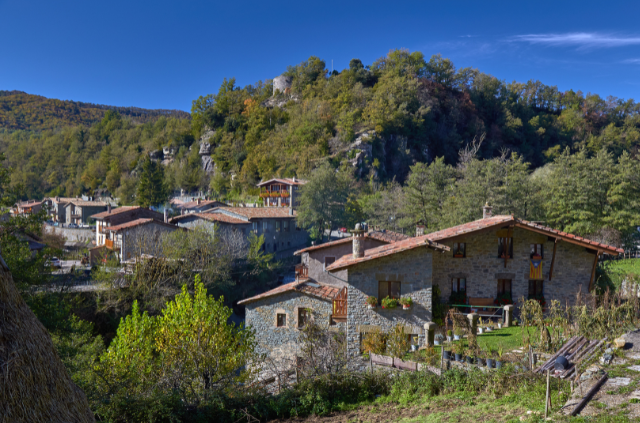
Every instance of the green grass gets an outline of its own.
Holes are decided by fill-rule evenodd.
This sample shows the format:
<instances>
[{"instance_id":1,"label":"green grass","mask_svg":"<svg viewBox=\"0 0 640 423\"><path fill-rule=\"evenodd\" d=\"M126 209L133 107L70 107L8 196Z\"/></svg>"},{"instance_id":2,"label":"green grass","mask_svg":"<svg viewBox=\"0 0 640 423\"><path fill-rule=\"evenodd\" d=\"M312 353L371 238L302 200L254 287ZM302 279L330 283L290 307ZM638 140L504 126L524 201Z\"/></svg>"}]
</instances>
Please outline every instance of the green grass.
<instances>
[{"instance_id":1,"label":"green grass","mask_svg":"<svg viewBox=\"0 0 640 423\"><path fill-rule=\"evenodd\" d=\"M514 349L522 347L522 329L519 325L515 327L512 327L495 330L491 332L482 334L477 336L478 344L483 350L492 349L496 350L501 344L505 353ZM530 327L529 331L531 339L538 339L538 329L535 327Z\"/></svg>"},{"instance_id":2,"label":"green grass","mask_svg":"<svg viewBox=\"0 0 640 423\"><path fill-rule=\"evenodd\" d=\"M630 274L640 277L640 258L633 259L627 259L611 261L605 263L603 269L606 274L616 288L619 288L624 278Z\"/></svg>"}]
</instances>

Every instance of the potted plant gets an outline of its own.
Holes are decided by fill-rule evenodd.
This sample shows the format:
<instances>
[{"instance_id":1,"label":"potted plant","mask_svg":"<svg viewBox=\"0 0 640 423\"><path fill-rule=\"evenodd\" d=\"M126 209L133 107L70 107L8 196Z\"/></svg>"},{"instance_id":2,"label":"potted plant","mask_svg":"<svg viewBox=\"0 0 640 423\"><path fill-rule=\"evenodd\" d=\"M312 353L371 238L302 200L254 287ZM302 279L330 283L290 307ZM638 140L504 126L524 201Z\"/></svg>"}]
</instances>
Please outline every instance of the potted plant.
<instances>
[{"instance_id":1,"label":"potted plant","mask_svg":"<svg viewBox=\"0 0 640 423\"><path fill-rule=\"evenodd\" d=\"M498 329L502 329L503 322L502 318L500 318L497 323Z\"/></svg>"},{"instance_id":2,"label":"potted plant","mask_svg":"<svg viewBox=\"0 0 640 423\"><path fill-rule=\"evenodd\" d=\"M453 340L453 332L450 328L448 331L447 329L447 341L450 342Z\"/></svg>"},{"instance_id":3,"label":"potted plant","mask_svg":"<svg viewBox=\"0 0 640 423\"><path fill-rule=\"evenodd\" d=\"M435 334L434 339L434 345L439 346L442 344L443 337L442 335L438 333L439 334Z\"/></svg>"},{"instance_id":4,"label":"potted plant","mask_svg":"<svg viewBox=\"0 0 640 423\"><path fill-rule=\"evenodd\" d=\"M366 302L369 309L375 309L377 306L378 301L376 297L372 296L368 296L370 297L367 297Z\"/></svg>"},{"instance_id":5,"label":"potted plant","mask_svg":"<svg viewBox=\"0 0 640 423\"><path fill-rule=\"evenodd\" d=\"M419 337L415 336L413 338L413 343L411 345L411 351L418 351L418 338Z\"/></svg>"},{"instance_id":6,"label":"potted plant","mask_svg":"<svg viewBox=\"0 0 640 423\"><path fill-rule=\"evenodd\" d=\"M501 368L503 363L502 361L504 350L502 344L499 344L497 351L497 359L495 363L495 367L498 369L500 369Z\"/></svg>"},{"instance_id":7,"label":"potted plant","mask_svg":"<svg viewBox=\"0 0 640 423\"><path fill-rule=\"evenodd\" d=\"M451 347L452 346L448 345L444 347L443 348L443 358L450 361L452 352L451 350ZM448 348L450 349L447 349Z\"/></svg>"},{"instance_id":8,"label":"potted plant","mask_svg":"<svg viewBox=\"0 0 640 423\"><path fill-rule=\"evenodd\" d=\"M402 297L399 301L403 308L403 310L408 310L412 306L413 302L411 297Z\"/></svg>"},{"instance_id":9,"label":"potted plant","mask_svg":"<svg viewBox=\"0 0 640 423\"><path fill-rule=\"evenodd\" d=\"M279 192L275 191L274 191L270 193L270 197L274 198L279 197Z\"/></svg>"},{"instance_id":10,"label":"potted plant","mask_svg":"<svg viewBox=\"0 0 640 423\"><path fill-rule=\"evenodd\" d=\"M383 299L382 298L381 304L383 309L392 309L396 308L398 304L398 300L388 296Z\"/></svg>"},{"instance_id":11,"label":"potted plant","mask_svg":"<svg viewBox=\"0 0 640 423\"><path fill-rule=\"evenodd\" d=\"M458 343L453 346L453 350L455 358L455 361L462 362L465 350L464 346L462 343Z\"/></svg>"},{"instance_id":12,"label":"potted plant","mask_svg":"<svg viewBox=\"0 0 640 423\"><path fill-rule=\"evenodd\" d=\"M280 196L283 198L288 198L289 196L289 192L287 191L281 191Z\"/></svg>"},{"instance_id":13,"label":"potted plant","mask_svg":"<svg viewBox=\"0 0 640 423\"><path fill-rule=\"evenodd\" d=\"M454 339L455 341L459 341L461 339L462 335L462 330L459 328L455 328L454 333Z\"/></svg>"}]
</instances>

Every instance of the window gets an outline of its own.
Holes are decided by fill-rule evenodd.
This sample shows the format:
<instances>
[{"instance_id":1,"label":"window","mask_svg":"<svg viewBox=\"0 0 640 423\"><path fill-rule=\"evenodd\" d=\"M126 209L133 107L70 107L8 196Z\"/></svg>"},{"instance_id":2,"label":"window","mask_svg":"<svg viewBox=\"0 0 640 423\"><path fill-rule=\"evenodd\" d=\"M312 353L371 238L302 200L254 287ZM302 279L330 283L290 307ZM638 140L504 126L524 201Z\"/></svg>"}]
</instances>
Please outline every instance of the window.
<instances>
[{"instance_id":1,"label":"window","mask_svg":"<svg viewBox=\"0 0 640 423\"><path fill-rule=\"evenodd\" d=\"M277 244L278 246L277 242L274 242L273 247L273 251L276 252L277 250Z\"/></svg>"},{"instance_id":2,"label":"window","mask_svg":"<svg viewBox=\"0 0 640 423\"><path fill-rule=\"evenodd\" d=\"M454 243L453 248L453 253L454 257L459 258L460 258L466 257L466 243Z\"/></svg>"},{"instance_id":3,"label":"window","mask_svg":"<svg viewBox=\"0 0 640 423\"><path fill-rule=\"evenodd\" d=\"M289 222L290 221L286 220L282 222L283 224L283 232L288 232L289 230Z\"/></svg>"},{"instance_id":4,"label":"window","mask_svg":"<svg viewBox=\"0 0 640 423\"><path fill-rule=\"evenodd\" d=\"M531 244L530 257L532 259L543 259L543 244Z\"/></svg>"},{"instance_id":5,"label":"window","mask_svg":"<svg viewBox=\"0 0 640 423\"><path fill-rule=\"evenodd\" d=\"M255 233L259 232L258 231L258 222L252 222L252 231Z\"/></svg>"},{"instance_id":6,"label":"window","mask_svg":"<svg viewBox=\"0 0 640 423\"><path fill-rule=\"evenodd\" d=\"M275 230L276 232L280 232L281 226L281 222L277 220L275 222Z\"/></svg>"},{"instance_id":7,"label":"window","mask_svg":"<svg viewBox=\"0 0 640 423\"><path fill-rule=\"evenodd\" d=\"M509 238L504 237L506 238L498 238L498 258L505 258L505 247L508 242L508 249L507 258L513 258L513 238L509 237Z\"/></svg>"},{"instance_id":8,"label":"window","mask_svg":"<svg viewBox=\"0 0 640 423\"><path fill-rule=\"evenodd\" d=\"M277 316L277 321L276 323L277 327L286 327L286 314L280 313L278 313Z\"/></svg>"},{"instance_id":9,"label":"window","mask_svg":"<svg viewBox=\"0 0 640 423\"><path fill-rule=\"evenodd\" d=\"M268 231L268 221L264 220L266 221L261 222L263 223L263 233L267 233Z\"/></svg>"},{"instance_id":10,"label":"window","mask_svg":"<svg viewBox=\"0 0 640 423\"><path fill-rule=\"evenodd\" d=\"M305 326L309 321L310 315L310 310L305 308L299 308L298 311L298 327L301 328Z\"/></svg>"},{"instance_id":11,"label":"window","mask_svg":"<svg viewBox=\"0 0 640 423\"><path fill-rule=\"evenodd\" d=\"M497 295L500 296L507 296L511 299L511 282L513 282L509 279L498 279L497 291Z\"/></svg>"},{"instance_id":12,"label":"window","mask_svg":"<svg viewBox=\"0 0 640 423\"><path fill-rule=\"evenodd\" d=\"M387 297L387 296L391 298L399 299L401 294L401 283L399 282L379 281L378 298L380 300Z\"/></svg>"},{"instance_id":13,"label":"window","mask_svg":"<svg viewBox=\"0 0 640 423\"><path fill-rule=\"evenodd\" d=\"M466 279L464 278L452 278L452 285L451 292L454 293L458 293L458 292L467 294L466 293Z\"/></svg>"},{"instance_id":14,"label":"window","mask_svg":"<svg viewBox=\"0 0 640 423\"><path fill-rule=\"evenodd\" d=\"M325 257L324 260L324 269L325 269L333 263L335 262L335 257Z\"/></svg>"},{"instance_id":15,"label":"window","mask_svg":"<svg viewBox=\"0 0 640 423\"><path fill-rule=\"evenodd\" d=\"M543 281L541 280L529 280L529 284L528 295L529 298L538 298L543 297Z\"/></svg>"}]
</instances>

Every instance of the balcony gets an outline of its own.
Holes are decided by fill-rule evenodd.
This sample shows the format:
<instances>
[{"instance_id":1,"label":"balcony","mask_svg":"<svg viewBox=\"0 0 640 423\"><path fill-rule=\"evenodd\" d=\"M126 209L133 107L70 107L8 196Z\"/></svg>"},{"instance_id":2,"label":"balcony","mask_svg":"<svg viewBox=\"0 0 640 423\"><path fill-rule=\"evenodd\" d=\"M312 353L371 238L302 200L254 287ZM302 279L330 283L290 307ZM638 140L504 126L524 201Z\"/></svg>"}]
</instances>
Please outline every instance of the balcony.
<instances>
[{"instance_id":1,"label":"balcony","mask_svg":"<svg viewBox=\"0 0 640 423\"><path fill-rule=\"evenodd\" d=\"M346 322L347 318L347 289L346 287L341 290L337 294L333 301L333 312L331 317L334 322Z\"/></svg>"},{"instance_id":2,"label":"balcony","mask_svg":"<svg viewBox=\"0 0 640 423\"><path fill-rule=\"evenodd\" d=\"M296 280L309 278L308 277L308 267L303 264L299 264L295 266L295 274Z\"/></svg>"},{"instance_id":3,"label":"balcony","mask_svg":"<svg viewBox=\"0 0 640 423\"><path fill-rule=\"evenodd\" d=\"M113 250L114 248L114 241L106 238L105 243L106 248Z\"/></svg>"}]
</instances>

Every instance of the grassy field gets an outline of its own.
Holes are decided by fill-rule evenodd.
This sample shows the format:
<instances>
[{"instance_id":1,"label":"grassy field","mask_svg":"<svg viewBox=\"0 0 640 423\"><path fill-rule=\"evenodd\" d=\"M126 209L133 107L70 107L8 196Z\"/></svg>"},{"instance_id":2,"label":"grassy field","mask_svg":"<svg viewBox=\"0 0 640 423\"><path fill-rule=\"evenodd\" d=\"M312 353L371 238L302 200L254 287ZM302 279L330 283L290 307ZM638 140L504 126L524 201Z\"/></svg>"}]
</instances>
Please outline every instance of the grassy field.
<instances>
[{"instance_id":1,"label":"grassy field","mask_svg":"<svg viewBox=\"0 0 640 423\"><path fill-rule=\"evenodd\" d=\"M604 273L611 281L616 288L619 288L624 278L628 275L634 275L640 279L640 258L636 258L634 259L625 259L605 262L602 267Z\"/></svg>"}]
</instances>

